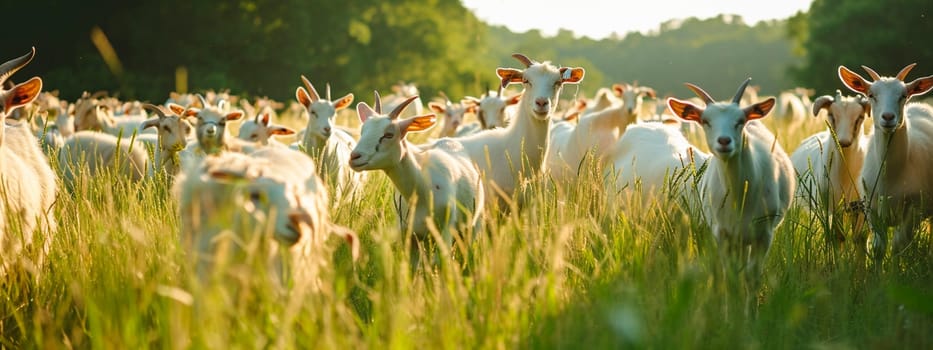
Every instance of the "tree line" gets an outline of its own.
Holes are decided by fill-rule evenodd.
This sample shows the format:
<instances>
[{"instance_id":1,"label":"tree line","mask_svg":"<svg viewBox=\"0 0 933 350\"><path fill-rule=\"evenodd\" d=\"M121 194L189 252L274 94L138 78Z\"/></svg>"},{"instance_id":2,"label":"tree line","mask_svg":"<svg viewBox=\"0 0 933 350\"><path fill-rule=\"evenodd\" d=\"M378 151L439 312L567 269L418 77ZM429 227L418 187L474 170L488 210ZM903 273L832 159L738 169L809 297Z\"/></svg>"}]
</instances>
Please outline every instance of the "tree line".
<instances>
[{"instance_id":1,"label":"tree line","mask_svg":"<svg viewBox=\"0 0 933 350\"><path fill-rule=\"evenodd\" d=\"M348 2L281 0L128 2L112 0L43 0L28 2L6 2L0 6L9 35L4 46L7 57L15 57L36 45L39 54L23 74L43 75L47 89L58 89L66 100L76 98L82 91L108 90L122 97L161 102L176 88L176 72L184 68L188 90L220 89L283 100L291 99L303 73L317 85L330 84L336 93L352 92L370 101L373 88L385 91L398 80L417 82L423 96L433 97L442 91L453 98L479 94L496 85L495 67L519 65L509 55L520 51L531 58L587 68L585 83L571 93L592 94L596 89L617 82L635 82L654 87L662 94L687 95L683 82L696 82L715 96L730 97L737 83L750 76L765 95L796 86L812 87L821 93L840 87L833 75L839 63L855 68L863 63L889 75L911 62L931 62L933 47L924 44L923 35L933 30L933 22L926 17L933 3L907 0L886 3L864 0L815 0L810 9L788 19L748 24L740 16L724 15L706 19L690 18L667 21L650 34L631 33L598 40L578 37L569 29L547 38L537 31L514 33L503 27L486 25L456 0L414 0L399 2L364 0ZM117 60L105 59L102 48L111 47Z\"/></svg>"}]
</instances>

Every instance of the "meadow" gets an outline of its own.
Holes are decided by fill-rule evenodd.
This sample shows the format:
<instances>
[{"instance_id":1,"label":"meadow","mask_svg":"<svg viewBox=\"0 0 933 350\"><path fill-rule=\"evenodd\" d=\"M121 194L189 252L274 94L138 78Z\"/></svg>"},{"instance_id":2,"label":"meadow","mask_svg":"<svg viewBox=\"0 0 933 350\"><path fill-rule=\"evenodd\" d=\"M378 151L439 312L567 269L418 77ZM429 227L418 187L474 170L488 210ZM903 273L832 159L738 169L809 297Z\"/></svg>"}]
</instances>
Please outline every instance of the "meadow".
<instances>
[{"instance_id":1,"label":"meadow","mask_svg":"<svg viewBox=\"0 0 933 350\"><path fill-rule=\"evenodd\" d=\"M576 183L565 187L540 177L522 189L523 207L485 215L485 232L474 232L472 240L461 241L434 263L410 267L405 232L399 232L392 201L393 186L382 173L374 173L361 199L332 208L333 221L357 231L363 252L356 262L338 238L331 239L318 290L279 289L265 282L260 268L235 271L224 285L198 284L178 237L177 207L165 182L130 183L113 175L81 182L71 193L63 188L52 212L60 227L54 232L39 232L32 247L18 256L2 256L8 273L0 283L0 348L183 348L424 349L633 348L688 349L696 348L835 349L863 348L914 349L933 348L933 244L928 224L906 251L876 261L865 256L864 243L851 236L844 242L828 243L824 234L829 218L794 207L777 231L759 285L752 286L720 256L701 212L688 205L690 194L664 193L646 206L604 192L600 168L588 165ZM819 121L794 130L770 123L787 151L824 124ZM40 262L39 246L48 245L47 257ZM353 126L353 118L343 114L340 124ZM695 144L702 144L700 135L690 135ZM670 181L686 181L674 175Z\"/></svg>"}]
</instances>

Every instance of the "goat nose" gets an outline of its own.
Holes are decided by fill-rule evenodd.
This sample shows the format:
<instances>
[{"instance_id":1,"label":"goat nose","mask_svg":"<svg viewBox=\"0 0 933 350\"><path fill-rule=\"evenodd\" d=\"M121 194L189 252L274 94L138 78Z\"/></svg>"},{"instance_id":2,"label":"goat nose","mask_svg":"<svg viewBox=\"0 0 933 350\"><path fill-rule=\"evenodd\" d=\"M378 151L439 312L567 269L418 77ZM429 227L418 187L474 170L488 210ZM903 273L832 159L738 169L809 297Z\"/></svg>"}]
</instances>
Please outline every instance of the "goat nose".
<instances>
[{"instance_id":1,"label":"goat nose","mask_svg":"<svg viewBox=\"0 0 933 350\"><path fill-rule=\"evenodd\" d=\"M548 100L545 98L539 98L535 100L535 104L540 108L547 107L548 103Z\"/></svg>"},{"instance_id":2,"label":"goat nose","mask_svg":"<svg viewBox=\"0 0 933 350\"><path fill-rule=\"evenodd\" d=\"M717 140L717 141L720 145L725 146L729 145L731 142L731 138L727 137L719 137Z\"/></svg>"},{"instance_id":3,"label":"goat nose","mask_svg":"<svg viewBox=\"0 0 933 350\"><path fill-rule=\"evenodd\" d=\"M331 132L331 127L327 126L329 127L325 127L324 126L323 131L328 134Z\"/></svg>"},{"instance_id":4,"label":"goat nose","mask_svg":"<svg viewBox=\"0 0 933 350\"><path fill-rule=\"evenodd\" d=\"M361 154L357 152L352 152L350 156L351 156L350 160L354 160L360 158L361 156Z\"/></svg>"},{"instance_id":5,"label":"goat nose","mask_svg":"<svg viewBox=\"0 0 933 350\"><path fill-rule=\"evenodd\" d=\"M890 121L894 119L894 114L892 113L885 113L882 115L882 119L886 121Z\"/></svg>"}]
</instances>

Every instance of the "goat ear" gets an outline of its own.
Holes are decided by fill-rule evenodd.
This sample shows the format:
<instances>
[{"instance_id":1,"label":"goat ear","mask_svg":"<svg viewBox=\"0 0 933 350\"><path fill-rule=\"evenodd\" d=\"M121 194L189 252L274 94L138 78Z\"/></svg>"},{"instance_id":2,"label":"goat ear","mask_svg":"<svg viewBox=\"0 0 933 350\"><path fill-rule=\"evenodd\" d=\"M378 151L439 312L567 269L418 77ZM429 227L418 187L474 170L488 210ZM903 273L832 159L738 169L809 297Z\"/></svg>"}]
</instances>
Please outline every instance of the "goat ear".
<instances>
[{"instance_id":1,"label":"goat ear","mask_svg":"<svg viewBox=\"0 0 933 350\"><path fill-rule=\"evenodd\" d=\"M357 106L357 113L360 119L361 123L365 123L367 119L368 119L378 114L368 105L364 102L360 102Z\"/></svg>"},{"instance_id":2,"label":"goat ear","mask_svg":"<svg viewBox=\"0 0 933 350\"><path fill-rule=\"evenodd\" d=\"M347 107L352 103L354 99L354 95L351 93L349 93L334 103L335 112L343 109Z\"/></svg>"},{"instance_id":3,"label":"goat ear","mask_svg":"<svg viewBox=\"0 0 933 350\"><path fill-rule=\"evenodd\" d=\"M704 108L696 106L686 101L682 101L674 98L668 98L667 102L670 109L675 115L685 120L699 122L702 114L704 112Z\"/></svg>"},{"instance_id":4,"label":"goat ear","mask_svg":"<svg viewBox=\"0 0 933 350\"><path fill-rule=\"evenodd\" d=\"M274 126L270 128L269 129L269 133L272 135L291 135L296 134L294 130L290 128L282 126Z\"/></svg>"},{"instance_id":5,"label":"goat ear","mask_svg":"<svg viewBox=\"0 0 933 350\"><path fill-rule=\"evenodd\" d=\"M562 82L565 83L576 84L583 80L585 73L585 69L578 67L571 68L567 67L560 68Z\"/></svg>"},{"instance_id":6,"label":"goat ear","mask_svg":"<svg viewBox=\"0 0 933 350\"><path fill-rule=\"evenodd\" d=\"M611 86L611 90L616 97L621 97L623 93L625 88L624 85L623 85L616 83Z\"/></svg>"},{"instance_id":7,"label":"goat ear","mask_svg":"<svg viewBox=\"0 0 933 350\"><path fill-rule=\"evenodd\" d=\"M16 86L6 94L4 103L5 113L8 113L20 106L30 103L39 95L42 87L42 80L38 77L34 77L29 80Z\"/></svg>"},{"instance_id":8,"label":"goat ear","mask_svg":"<svg viewBox=\"0 0 933 350\"><path fill-rule=\"evenodd\" d=\"M436 124L436 116L433 114L428 114L426 115L418 116L400 121L398 122L399 128L403 135L409 132L417 132L426 130L430 128Z\"/></svg>"},{"instance_id":9,"label":"goat ear","mask_svg":"<svg viewBox=\"0 0 933 350\"><path fill-rule=\"evenodd\" d=\"M296 100L301 104L307 108L308 107L309 107L312 102L311 98L306 90L302 87L298 87L296 90Z\"/></svg>"},{"instance_id":10,"label":"goat ear","mask_svg":"<svg viewBox=\"0 0 933 350\"><path fill-rule=\"evenodd\" d=\"M511 68L497 68L496 71L501 80L501 86L504 87L512 83L521 83L523 80L523 72L519 70Z\"/></svg>"},{"instance_id":11,"label":"goat ear","mask_svg":"<svg viewBox=\"0 0 933 350\"><path fill-rule=\"evenodd\" d=\"M643 87L641 91L645 96L652 98L656 98L657 96L655 90L651 88L645 87Z\"/></svg>"},{"instance_id":12,"label":"goat ear","mask_svg":"<svg viewBox=\"0 0 933 350\"><path fill-rule=\"evenodd\" d=\"M854 72L843 66L839 66L838 71L838 75L843 84L848 88L853 91L859 93L867 95L870 84L862 77L858 74Z\"/></svg>"},{"instance_id":13,"label":"goat ear","mask_svg":"<svg viewBox=\"0 0 933 350\"><path fill-rule=\"evenodd\" d=\"M766 116L774 106L776 101L775 98L772 97L765 100L748 106L743 109L745 113L747 120L753 120L762 118Z\"/></svg>"},{"instance_id":14,"label":"goat ear","mask_svg":"<svg viewBox=\"0 0 933 350\"><path fill-rule=\"evenodd\" d=\"M577 119L581 113L580 110L574 110L565 115L563 118L564 121L571 121Z\"/></svg>"},{"instance_id":15,"label":"goat ear","mask_svg":"<svg viewBox=\"0 0 933 350\"><path fill-rule=\"evenodd\" d=\"M197 115L200 111L200 109L193 107L189 107L180 115L183 117L192 117L197 116Z\"/></svg>"},{"instance_id":16,"label":"goat ear","mask_svg":"<svg viewBox=\"0 0 933 350\"><path fill-rule=\"evenodd\" d=\"M446 111L446 106L440 103L431 101L428 104L429 109L438 114L444 114Z\"/></svg>"},{"instance_id":17,"label":"goat ear","mask_svg":"<svg viewBox=\"0 0 933 350\"><path fill-rule=\"evenodd\" d=\"M152 118L144 121L140 124L140 129L143 130L148 128L151 127L157 126L159 123L159 118Z\"/></svg>"},{"instance_id":18,"label":"goat ear","mask_svg":"<svg viewBox=\"0 0 933 350\"><path fill-rule=\"evenodd\" d=\"M814 100L812 104L812 115L817 116L821 110L830 106L834 101L834 97L829 95L823 95Z\"/></svg>"},{"instance_id":19,"label":"goat ear","mask_svg":"<svg viewBox=\"0 0 933 350\"><path fill-rule=\"evenodd\" d=\"M260 114L258 118L257 117L259 123L267 127L269 126L271 117L269 113L263 113L261 114Z\"/></svg>"},{"instance_id":20,"label":"goat ear","mask_svg":"<svg viewBox=\"0 0 933 350\"><path fill-rule=\"evenodd\" d=\"M507 100L507 105L512 105L517 104L520 100L522 96L522 93L520 93L514 96L513 96Z\"/></svg>"},{"instance_id":21,"label":"goat ear","mask_svg":"<svg viewBox=\"0 0 933 350\"><path fill-rule=\"evenodd\" d=\"M185 112L185 108L177 104L173 103L169 103L167 106L172 112L180 116L184 116Z\"/></svg>"},{"instance_id":22,"label":"goat ear","mask_svg":"<svg viewBox=\"0 0 933 350\"><path fill-rule=\"evenodd\" d=\"M238 111L234 111L229 113L225 115L225 120L230 121L238 120L243 117L243 112Z\"/></svg>"},{"instance_id":23,"label":"goat ear","mask_svg":"<svg viewBox=\"0 0 933 350\"><path fill-rule=\"evenodd\" d=\"M929 76L925 77L919 78L907 84L906 88L908 96L921 95L926 93L933 89L933 76Z\"/></svg>"}]
</instances>

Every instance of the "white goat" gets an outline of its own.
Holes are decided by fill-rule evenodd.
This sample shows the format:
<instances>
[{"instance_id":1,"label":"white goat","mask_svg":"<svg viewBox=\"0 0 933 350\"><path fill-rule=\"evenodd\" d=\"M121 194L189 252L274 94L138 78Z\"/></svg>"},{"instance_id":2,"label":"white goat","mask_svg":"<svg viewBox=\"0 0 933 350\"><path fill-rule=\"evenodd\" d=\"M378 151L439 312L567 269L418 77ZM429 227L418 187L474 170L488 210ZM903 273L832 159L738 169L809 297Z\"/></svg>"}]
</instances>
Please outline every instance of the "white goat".
<instances>
[{"instance_id":1,"label":"white goat","mask_svg":"<svg viewBox=\"0 0 933 350\"><path fill-rule=\"evenodd\" d=\"M155 113L156 117L144 121L141 126L143 129L155 127L158 133L158 141L153 153L153 160L148 170L148 177L154 177L159 173L173 178L180 170L180 153L187 145L191 136L192 126L186 119L181 117L185 112L185 107L169 102L167 111L158 106L143 103L143 107Z\"/></svg>"},{"instance_id":2,"label":"white goat","mask_svg":"<svg viewBox=\"0 0 933 350\"><path fill-rule=\"evenodd\" d=\"M56 227L55 217L48 214L56 198L57 192L56 178L29 125L25 123L17 125L6 125L7 114L24 105L31 103L40 93L42 86L42 78L34 77L7 89L0 87L0 183L3 188L3 195L0 201L0 251L4 252L0 262L0 266L6 265L17 256L22 247L31 244L33 234L38 228L53 231ZM0 86L12 75L31 61L35 54L35 47L30 52L22 56L0 64ZM22 240L14 239L21 236ZM0 273L5 269L0 267ZM19 236L15 232L22 232Z\"/></svg>"},{"instance_id":3,"label":"white goat","mask_svg":"<svg viewBox=\"0 0 933 350\"><path fill-rule=\"evenodd\" d=\"M817 117L821 110L826 110L830 129L815 134L802 141L790 156L798 177L797 200L803 200L810 210L817 210L822 207L834 228L843 229L836 222L838 217L848 216L839 209L849 209L851 203L860 202L861 198L858 181L867 149L868 139L862 137L862 124L865 118L869 116L870 108L868 101L861 96L856 98L843 96L838 89L835 96L826 95L818 97L812 105L812 114ZM855 219L848 222L855 225L849 229L858 229L858 212ZM841 231L837 230L833 233L836 238L845 238Z\"/></svg>"},{"instance_id":4,"label":"white goat","mask_svg":"<svg viewBox=\"0 0 933 350\"><path fill-rule=\"evenodd\" d=\"M480 128L468 128L464 123L464 118L467 113L475 113L476 109L474 104L466 100L456 103L452 103L446 95L443 95L444 101L443 103L432 101L428 103L429 109L439 115L443 115L444 122L438 137L449 137L460 136L480 130Z\"/></svg>"},{"instance_id":5,"label":"white goat","mask_svg":"<svg viewBox=\"0 0 933 350\"><path fill-rule=\"evenodd\" d=\"M553 179L560 184L566 184L577 178L578 172L587 154L591 154L594 164L603 164L607 153L611 147L625 131L630 124L637 122L636 115L629 111L627 106L620 104L577 118L579 122L575 125L567 121L552 123L550 134L550 144L546 158L546 166Z\"/></svg>"},{"instance_id":6,"label":"white goat","mask_svg":"<svg viewBox=\"0 0 933 350\"><path fill-rule=\"evenodd\" d=\"M77 131L89 130L100 131L116 136L121 136L125 138L129 138L134 134L146 132L155 134L155 130L142 131L141 124L149 117L144 114L114 117L114 108L92 96L86 94L75 103L75 109L74 130Z\"/></svg>"},{"instance_id":7,"label":"white goat","mask_svg":"<svg viewBox=\"0 0 933 350\"><path fill-rule=\"evenodd\" d=\"M610 204L622 199L622 203L633 197L641 199L641 205L648 205L650 200L659 199L661 195L676 195L686 194L695 173L711 156L692 145L680 130L679 125L659 122L643 122L629 125L619 139L606 154L607 165L603 171L604 178Z\"/></svg>"},{"instance_id":8,"label":"white goat","mask_svg":"<svg viewBox=\"0 0 933 350\"><path fill-rule=\"evenodd\" d=\"M581 82L585 72L583 68L557 67L547 62L536 62L521 54L512 55L527 67L523 70L508 68L498 68L497 73L503 86L514 83L522 83L524 88L518 107L517 114L508 127L488 130L456 139L461 143L484 177L486 200L500 204L503 199L509 199L524 180L540 175L545 169L545 156L548 151L550 118L556 107L563 83L575 84Z\"/></svg>"},{"instance_id":9,"label":"white goat","mask_svg":"<svg viewBox=\"0 0 933 350\"><path fill-rule=\"evenodd\" d=\"M366 178L365 174L355 172L349 167L350 155L357 142L349 133L340 128L332 128L336 113L350 105L355 97L350 93L335 101L331 100L330 89L328 84L326 98L321 98L309 80L302 74L301 79L305 86L296 88L296 100L307 109L309 117L301 143L291 147L300 149L316 161L327 186L333 191L335 200L341 200L345 198L351 198L359 193Z\"/></svg>"},{"instance_id":10,"label":"white goat","mask_svg":"<svg viewBox=\"0 0 933 350\"><path fill-rule=\"evenodd\" d=\"M874 127L861 173L862 192L866 199L869 219L873 233L869 250L875 258L883 258L887 243L887 232L890 226L894 229L894 253L898 252L910 243L920 224L924 219L933 217L933 166L930 162L930 156L933 152L933 109L929 105L916 103L906 104L911 97L924 94L933 89L933 76L928 76L905 82L907 75L916 63L904 67L895 77L882 77L866 66L862 66L872 78L871 83L842 65L838 69L839 78L848 88L867 97L871 106Z\"/></svg>"},{"instance_id":11,"label":"white goat","mask_svg":"<svg viewBox=\"0 0 933 350\"><path fill-rule=\"evenodd\" d=\"M424 107L421 98L419 97L420 93L415 83L406 83L401 81L391 87L393 94L385 96L383 103L386 110L393 110L407 99L413 96L418 97L410 105L414 108L409 108L399 117L408 118L423 114Z\"/></svg>"},{"instance_id":12,"label":"white goat","mask_svg":"<svg viewBox=\"0 0 933 350\"><path fill-rule=\"evenodd\" d=\"M85 177L83 173L83 167L87 166L87 177L93 178L102 173L111 172L134 181L139 181L147 175L147 167L149 163L149 157L144 145L139 142L132 141L128 138L121 138L108 134L86 130L77 132L66 140L59 152L58 157L61 169L63 182L70 188L74 188L76 183Z\"/></svg>"},{"instance_id":13,"label":"white goat","mask_svg":"<svg viewBox=\"0 0 933 350\"><path fill-rule=\"evenodd\" d=\"M401 120L397 119L402 110L416 97L411 97L386 115L382 114L379 95L376 91L375 111L364 102L357 105L357 112L362 123L361 140L354 149L349 164L356 171L382 169L396 187L396 208L399 222L403 233L411 229L413 239L424 242L431 237L431 228L436 229L448 247L452 244L452 238L455 233L464 234L478 229L484 206L484 193L479 174L461 145L457 141L450 139L440 140L432 149L422 150L405 140L407 133L427 130L434 125L436 120L433 114ZM418 257L416 246L411 246L413 257Z\"/></svg>"},{"instance_id":14,"label":"white goat","mask_svg":"<svg viewBox=\"0 0 933 350\"><path fill-rule=\"evenodd\" d=\"M267 112L263 112L255 117L254 119L243 122L239 127L238 136L241 140L251 141L263 146L272 144L275 145L284 145L273 138L272 136L277 135L281 136L294 135L295 131L288 127L271 123L271 114Z\"/></svg>"},{"instance_id":15,"label":"white goat","mask_svg":"<svg viewBox=\"0 0 933 350\"><path fill-rule=\"evenodd\" d=\"M644 98L656 98L656 91L650 87L638 86L636 82L634 85L626 83L621 84L613 84L612 89L615 95L620 98L627 114L634 117L636 121L639 117L646 114L643 112Z\"/></svg>"},{"instance_id":16,"label":"white goat","mask_svg":"<svg viewBox=\"0 0 933 350\"><path fill-rule=\"evenodd\" d=\"M206 155L215 154L225 151L244 151L244 147L248 151L250 147L245 147L246 143L227 135L226 122L238 120L244 115L242 111L223 112L226 102L222 99L218 106L210 105L202 95L196 95L204 108L189 107L179 115L186 118L193 116L197 119L195 126L196 141L189 142L180 153L181 163L194 162Z\"/></svg>"},{"instance_id":17,"label":"white goat","mask_svg":"<svg viewBox=\"0 0 933 350\"><path fill-rule=\"evenodd\" d=\"M695 85L686 84L691 90L705 101L706 108L673 98L668 98L668 104L673 112L681 118L702 124L708 146L713 155L700 181L702 205L713 234L722 248L741 259L746 259L750 272L756 277L769 249L775 229L780 225L792 202L795 186L794 170L790 160L769 130L757 120L764 117L773 108L775 101L772 97L742 108L738 105L745 89L751 79L747 79L739 88L731 103L718 103L707 93Z\"/></svg>"},{"instance_id":18,"label":"white goat","mask_svg":"<svg viewBox=\"0 0 933 350\"><path fill-rule=\"evenodd\" d=\"M482 130L506 127L513 113L508 112L512 109L507 110L508 107L516 105L520 101L521 94L517 94L510 97L503 96L504 89L501 85L495 95L491 90L479 98L468 96L465 99L476 106L476 114Z\"/></svg>"},{"instance_id":19,"label":"white goat","mask_svg":"<svg viewBox=\"0 0 933 350\"><path fill-rule=\"evenodd\" d=\"M234 152L225 152L206 156L203 162L187 164L173 187L174 196L179 203L182 244L188 251L202 280L229 267L237 267L257 255L261 264L265 264L271 275L281 285L290 275L300 286L307 282L315 283L316 272L325 262L323 244L332 233L341 236L351 244L352 257L356 258L359 253L358 239L353 232L330 222L327 191L317 174L313 161L301 152L282 147L266 147L248 155ZM290 271L283 271L287 265Z\"/></svg>"}]
</instances>

